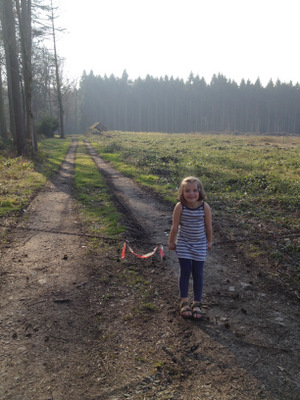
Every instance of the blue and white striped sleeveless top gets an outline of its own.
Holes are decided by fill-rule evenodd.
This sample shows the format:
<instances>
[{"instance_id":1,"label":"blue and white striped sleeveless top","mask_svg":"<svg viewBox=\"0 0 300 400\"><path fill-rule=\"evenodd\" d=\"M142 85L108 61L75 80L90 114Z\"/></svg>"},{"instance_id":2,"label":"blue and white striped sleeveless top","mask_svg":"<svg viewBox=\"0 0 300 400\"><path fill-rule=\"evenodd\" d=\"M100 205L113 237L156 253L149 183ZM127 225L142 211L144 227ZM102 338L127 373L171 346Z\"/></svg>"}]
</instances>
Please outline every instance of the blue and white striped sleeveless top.
<instances>
[{"instance_id":1,"label":"blue and white striped sleeveless top","mask_svg":"<svg viewBox=\"0 0 300 400\"><path fill-rule=\"evenodd\" d=\"M177 237L176 249L176 253L179 258L191 259L198 261L205 261L207 252L207 240L204 219L205 215L204 210L204 201L201 206L195 209L191 209L187 207L182 204L182 211L180 220L180 224Z\"/></svg>"}]
</instances>

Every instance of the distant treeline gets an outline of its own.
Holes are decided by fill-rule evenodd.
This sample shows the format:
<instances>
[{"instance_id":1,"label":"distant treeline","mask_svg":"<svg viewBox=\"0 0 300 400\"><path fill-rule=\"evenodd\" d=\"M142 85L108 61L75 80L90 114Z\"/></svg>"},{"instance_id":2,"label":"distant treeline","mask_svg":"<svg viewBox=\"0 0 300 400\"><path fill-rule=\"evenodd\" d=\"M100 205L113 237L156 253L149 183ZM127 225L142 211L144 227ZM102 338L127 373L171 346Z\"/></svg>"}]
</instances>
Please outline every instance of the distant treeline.
<instances>
[{"instance_id":1,"label":"distant treeline","mask_svg":"<svg viewBox=\"0 0 300 400\"><path fill-rule=\"evenodd\" d=\"M110 130L174 132L220 132L227 131L241 133L277 133L300 134L300 88L298 83L294 85L270 80L267 86L263 87L259 79L254 83L242 80L239 85L234 81L228 79L222 74L214 75L210 83L206 83L205 79L191 73L187 81L167 77L161 78L155 78L149 75L144 79L139 78L133 81L129 80L125 70L121 78L116 78L113 74L109 77L94 76L93 72L82 75L79 91L80 95L80 129L84 129L99 120Z\"/></svg>"}]
</instances>

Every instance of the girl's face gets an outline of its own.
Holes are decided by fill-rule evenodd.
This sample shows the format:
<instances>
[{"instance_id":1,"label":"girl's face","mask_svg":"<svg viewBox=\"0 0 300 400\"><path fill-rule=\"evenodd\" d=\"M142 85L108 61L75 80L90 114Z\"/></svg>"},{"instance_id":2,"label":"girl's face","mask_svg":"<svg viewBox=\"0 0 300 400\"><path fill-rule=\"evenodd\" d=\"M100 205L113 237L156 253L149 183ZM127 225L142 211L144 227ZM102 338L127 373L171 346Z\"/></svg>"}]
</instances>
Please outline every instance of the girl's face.
<instances>
[{"instance_id":1,"label":"girl's face","mask_svg":"<svg viewBox=\"0 0 300 400\"><path fill-rule=\"evenodd\" d=\"M199 193L198 186L196 182L190 183L192 182L188 182L184 185L183 192L183 196L185 200L188 205L192 205L196 203L199 199Z\"/></svg>"}]
</instances>

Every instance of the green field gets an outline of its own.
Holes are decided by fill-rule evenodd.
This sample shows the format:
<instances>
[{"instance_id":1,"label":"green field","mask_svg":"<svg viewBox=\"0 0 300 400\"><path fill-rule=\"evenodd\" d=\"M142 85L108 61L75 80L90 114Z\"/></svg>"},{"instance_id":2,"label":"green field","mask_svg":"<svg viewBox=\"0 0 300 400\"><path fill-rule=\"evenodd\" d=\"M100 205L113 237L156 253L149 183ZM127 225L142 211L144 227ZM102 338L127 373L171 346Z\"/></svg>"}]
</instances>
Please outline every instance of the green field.
<instances>
[{"instance_id":1,"label":"green field","mask_svg":"<svg viewBox=\"0 0 300 400\"><path fill-rule=\"evenodd\" d=\"M100 135L90 135L88 138L102 156L125 174L138 182L151 188L161 195L165 200L175 202L177 189L182 178L189 175L195 175L202 181L208 197L207 202L212 206L217 241L233 243L248 261L270 266L274 274L286 273L293 281L299 273L299 197L300 180L299 175L300 137L268 136L213 134L173 134L118 132L107 132Z\"/></svg>"}]
</instances>

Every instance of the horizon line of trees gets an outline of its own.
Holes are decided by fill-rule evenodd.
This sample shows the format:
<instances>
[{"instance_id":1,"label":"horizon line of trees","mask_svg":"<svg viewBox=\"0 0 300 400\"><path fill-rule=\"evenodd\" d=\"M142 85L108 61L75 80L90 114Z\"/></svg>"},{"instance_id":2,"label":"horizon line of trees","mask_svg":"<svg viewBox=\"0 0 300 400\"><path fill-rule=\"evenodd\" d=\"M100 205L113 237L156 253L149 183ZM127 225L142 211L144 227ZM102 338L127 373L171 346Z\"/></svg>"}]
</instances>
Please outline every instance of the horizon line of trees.
<instances>
[{"instance_id":1,"label":"horizon line of trees","mask_svg":"<svg viewBox=\"0 0 300 400\"><path fill-rule=\"evenodd\" d=\"M275 83L271 80L264 88L258 78L255 83L242 79L239 86L235 81L228 79L223 74L214 74L210 83L206 83L205 79L191 73L186 82L182 79L165 76L160 78L155 78L149 75L144 79L139 78L133 81L129 80L125 69L121 78L94 75L93 70L88 74L84 72L81 79L78 92L80 108L80 129L85 130L95 122L100 120L110 130L172 132L221 132L228 131L233 132L262 134L285 133L298 135L300 131L300 84L282 83L279 79Z\"/></svg>"}]
</instances>

